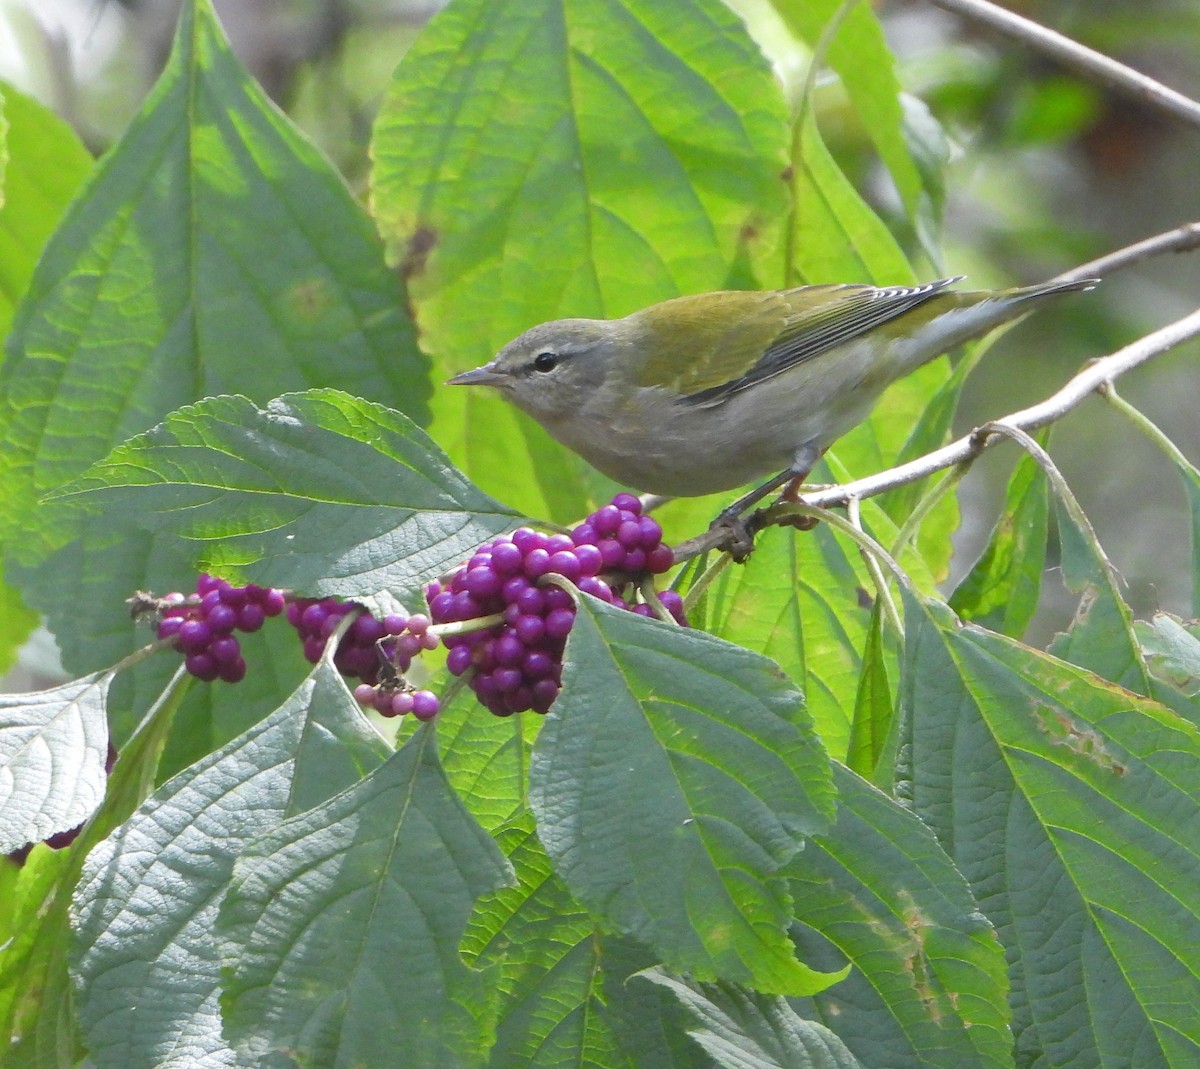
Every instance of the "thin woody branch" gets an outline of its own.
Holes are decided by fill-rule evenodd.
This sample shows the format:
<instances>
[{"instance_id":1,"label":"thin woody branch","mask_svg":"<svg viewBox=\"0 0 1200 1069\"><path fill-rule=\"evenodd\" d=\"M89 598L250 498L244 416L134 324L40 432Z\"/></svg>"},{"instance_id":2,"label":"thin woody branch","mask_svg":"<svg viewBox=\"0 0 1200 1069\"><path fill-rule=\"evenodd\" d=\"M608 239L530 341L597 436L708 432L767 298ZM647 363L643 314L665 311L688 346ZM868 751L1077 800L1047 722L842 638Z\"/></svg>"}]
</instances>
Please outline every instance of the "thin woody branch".
<instances>
[{"instance_id":1,"label":"thin woody branch","mask_svg":"<svg viewBox=\"0 0 1200 1069\"><path fill-rule=\"evenodd\" d=\"M986 0L927 0L933 5L991 27L1055 59L1081 75L1141 102L1148 104L1200 127L1200 103L1169 87L1101 53L1095 51L1069 38Z\"/></svg>"}]
</instances>

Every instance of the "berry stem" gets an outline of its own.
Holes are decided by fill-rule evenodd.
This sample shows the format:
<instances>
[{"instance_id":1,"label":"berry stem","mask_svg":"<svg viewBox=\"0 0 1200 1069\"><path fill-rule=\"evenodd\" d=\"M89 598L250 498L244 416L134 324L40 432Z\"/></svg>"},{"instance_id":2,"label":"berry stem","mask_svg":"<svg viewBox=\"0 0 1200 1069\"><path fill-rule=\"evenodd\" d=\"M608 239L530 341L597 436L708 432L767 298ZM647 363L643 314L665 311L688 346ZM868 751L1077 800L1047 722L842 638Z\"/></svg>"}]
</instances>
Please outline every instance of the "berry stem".
<instances>
[{"instance_id":1,"label":"berry stem","mask_svg":"<svg viewBox=\"0 0 1200 1069\"><path fill-rule=\"evenodd\" d=\"M732 556L727 553L720 553L714 562L705 569L693 584L684 598L683 604L685 612L690 618L696 606L705 594L708 588L732 563Z\"/></svg>"},{"instance_id":2,"label":"berry stem","mask_svg":"<svg viewBox=\"0 0 1200 1069\"><path fill-rule=\"evenodd\" d=\"M651 609L657 619L675 626L679 625L662 603L654 586L654 580L652 576L647 576L639 586L639 590L647 604Z\"/></svg>"},{"instance_id":3,"label":"berry stem","mask_svg":"<svg viewBox=\"0 0 1200 1069\"><path fill-rule=\"evenodd\" d=\"M504 616L501 612L468 620L429 625L427 631L441 638L450 635L465 634L488 629L504 623Z\"/></svg>"}]
</instances>

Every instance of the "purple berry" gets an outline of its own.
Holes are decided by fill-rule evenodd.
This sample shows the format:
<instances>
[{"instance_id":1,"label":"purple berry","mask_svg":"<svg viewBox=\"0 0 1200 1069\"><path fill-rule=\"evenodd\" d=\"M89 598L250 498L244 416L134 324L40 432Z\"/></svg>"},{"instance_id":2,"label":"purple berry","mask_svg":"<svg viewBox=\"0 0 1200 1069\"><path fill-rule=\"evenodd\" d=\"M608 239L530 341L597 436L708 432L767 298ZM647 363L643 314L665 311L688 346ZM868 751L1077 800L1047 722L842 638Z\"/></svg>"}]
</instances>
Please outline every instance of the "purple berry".
<instances>
[{"instance_id":1,"label":"purple berry","mask_svg":"<svg viewBox=\"0 0 1200 1069\"><path fill-rule=\"evenodd\" d=\"M521 665L523 674L527 680L539 680L550 676L554 673L556 666L556 659L544 650L532 650L525 655Z\"/></svg>"},{"instance_id":2,"label":"purple berry","mask_svg":"<svg viewBox=\"0 0 1200 1069\"><path fill-rule=\"evenodd\" d=\"M602 506L591 518L591 525L596 535L602 537L615 535L622 521L621 510L613 504Z\"/></svg>"},{"instance_id":3,"label":"purple berry","mask_svg":"<svg viewBox=\"0 0 1200 1069\"><path fill-rule=\"evenodd\" d=\"M289 624L298 630L302 627L302 615L306 609L305 604L299 601L294 601L286 603L285 614L286 618Z\"/></svg>"},{"instance_id":4,"label":"purple berry","mask_svg":"<svg viewBox=\"0 0 1200 1069\"><path fill-rule=\"evenodd\" d=\"M612 503L616 508L630 512L636 515L640 514L642 510L642 505L640 500L637 496L630 493L619 493L612 498Z\"/></svg>"},{"instance_id":5,"label":"purple berry","mask_svg":"<svg viewBox=\"0 0 1200 1069\"><path fill-rule=\"evenodd\" d=\"M545 596L542 590L534 587L527 587L513 602L519 609L522 614L529 615L542 615L545 610Z\"/></svg>"},{"instance_id":6,"label":"purple berry","mask_svg":"<svg viewBox=\"0 0 1200 1069\"><path fill-rule=\"evenodd\" d=\"M616 534L616 539L621 545L630 550L638 548L641 542L641 526L636 520L625 520L620 524Z\"/></svg>"},{"instance_id":7,"label":"purple berry","mask_svg":"<svg viewBox=\"0 0 1200 1069\"><path fill-rule=\"evenodd\" d=\"M589 522L585 522L574 529L572 533L572 539L576 546L589 545L594 545L597 541L599 536L593 525Z\"/></svg>"},{"instance_id":8,"label":"purple berry","mask_svg":"<svg viewBox=\"0 0 1200 1069\"><path fill-rule=\"evenodd\" d=\"M408 622L407 617L401 614L390 614L385 616L382 622L384 630L387 635L394 636L400 635L406 630Z\"/></svg>"},{"instance_id":9,"label":"purple berry","mask_svg":"<svg viewBox=\"0 0 1200 1069\"><path fill-rule=\"evenodd\" d=\"M574 603L570 594L564 588L554 585L546 587L543 591L545 610L548 613L558 609L573 609Z\"/></svg>"},{"instance_id":10,"label":"purple berry","mask_svg":"<svg viewBox=\"0 0 1200 1069\"><path fill-rule=\"evenodd\" d=\"M383 623L370 614L364 613L357 617L351 625L346 637L352 642L359 645L370 646L383 637L386 633Z\"/></svg>"},{"instance_id":11,"label":"purple berry","mask_svg":"<svg viewBox=\"0 0 1200 1069\"><path fill-rule=\"evenodd\" d=\"M439 635L428 631L418 636L421 650L430 651L436 649L440 643Z\"/></svg>"},{"instance_id":12,"label":"purple berry","mask_svg":"<svg viewBox=\"0 0 1200 1069\"><path fill-rule=\"evenodd\" d=\"M455 676L460 676L472 663L472 650L465 645L456 647L448 651L446 663L448 671Z\"/></svg>"},{"instance_id":13,"label":"purple berry","mask_svg":"<svg viewBox=\"0 0 1200 1069\"><path fill-rule=\"evenodd\" d=\"M219 591L223 585L223 581L207 573L200 573L197 578L196 593L202 598L211 592Z\"/></svg>"},{"instance_id":14,"label":"purple berry","mask_svg":"<svg viewBox=\"0 0 1200 1069\"><path fill-rule=\"evenodd\" d=\"M431 623L430 618L422 614L415 614L409 618L407 630L413 635L419 636L425 634Z\"/></svg>"},{"instance_id":15,"label":"purple berry","mask_svg":"<svg viewBox=\"0 0 1200 1069\"><path fill-rule=\"evenodd\" d=\"M218 596L223 603L237 609L246 603L247 599L247 592L245 588L229 586L222 589L218 592Z\"/></svg>"},{"instance_id":16,"label":"purple berry","mask_svg":"<svg viewBox=\"0 0 1200 1069\"><path fill-rule=\"evenodd\" d=\"M532 687L531 709L539 713L546 713L557 697L560 690L560 685L552 679L546 678L537 681Z\"/></svg>"},{"instance_id":17,"label":"purple berry","mask_svg":"<svg viewBox=\"0 0 1200 1069\"><path fill-rule=\"evenodd\" d=\"M549 571L550 554L545 548L535 548L526 553L523 565L524 574L530 579L534 580Z\"/></svg>"},{"instance_id":18,"label":"purple berry","mask_svg":"<svg viewBox=\"0 0 1200 1069\"><path fill-rule=\"evenodd\" d=\"M662 529L656 520L649 516L642 516L639 521L641 547L648 550L659 544L662 538Z\"/></svg>"},{"instance_id":19,"label":"purple berry","mask_svg":"<svg viewBox=\"0 0 1200 1069\"><path fill-rule=\"evenodd\" d=\"M609 604L614 600L611 588L600 579L593 577L584 577L579 584L579 589L584 593L590 594Z\"/></svg>"},{"instance_id":20,"label":"purple berry","mask_svg":"<svg viewBox=\"0 0 1200 1069\"><path fill-rule=\"evenodd\" d=\"M376 694L376 687L365 683L360 683L353 689L353 697L360 705L368 707L373 706Z\"/></svg>"},{"instance_id":21,"label":"purple berry","mask_svg":"<svg viewBox=\"0 0 1200 1069\"><path fill-rule=\"evenodd\" d=\"M552 638L565 638L569 633L573 624L575 613L573 609L554 609L546 615L545 621L546 635Z\"/></svg>"},{"instance_id":22,"label":"purple berry","mask_svg":"<svg viewBox=\"0 0 1200 1069\"><path fill-rule=\"evenodd\" d=\"M317 602L308 605L303 611L300 620L300 627L311 634L319 634L329 614L323 602Z\"/></svg>"},{"instance_id":23,"label":"purple berry","mask_svg":"<svg viewBox=\"0 0 1200 1069\"><path fill-rule=\"evenodd\" d=\"M501 591L501 595L506 603L510 604L517 603L523 592L534 588L528 579L523 576L515 576L505 582Z\"/></svg>"},{"instance_id":24,"label":"purple berry","mask_svg":"<svg viewBox=\"0 0 1200 1069\"><path fill-rule=\"evenodd\" d=\"M502 585L501 576L489 565L470 568L464 580L464 585L469 592L479 598L486 598L499 593Z\"/></svg>"},{"instance_id":25,"label":"purple berry","mask_svg":"<svg viewBox=\"0 0 1200 1069\"><path fill-rule=\"evenodd\" d=\"M551 554L548 561L547 570L565 577L573 582L577 581L582 576L582 570L579 560L573 552L559 550Z\"/></svg>"},{"instance_id":26,"label":"purple berry","mask_svg":"<svg viewBox=\"0 0 1200 1069\"><path fill-rule=\"evenodd\" d=\"M594 545L585 543L578 546L574 552L574 557L578 561L581 577L589 577L597 575L603 569L604 561L601 551Z\"/></svg>"},{"instance_id":27,"label":"purple berry","mask_svg":"<svg viewBox=\"0 0 1200 1069\"><path fill-rule=\"evenodd\" d=\"M391 696L390 710L392 716L403 716L413 711L414 705L414 695L410 692L397 692Z\"/></svg>"},{"instance_id":28,"label":"purple berry","mask_svg":"<svg viewBox=\"0 0 1200 1069\"><path fill-rule=\"evenodd\" d=\"M647 556L645 551L641 549L631 549L626 552L622 567L623 570L631 574L640 574L645 571L646 567Z\"/></svg>"},{"instance_id":29,"label":"purple berry","mask_svg":"<svg viewBox=\"0 0 1200 1069\"><path fill-rule=\"evenodd\" d=\"M210 654L201 652L188 655L185 660L186 671L205 682L212 682L218 677L219 667L216 661Z\"/></svg>"},{"instance_id":30,"label":"purple berry","mask_svg":"<svg viewBox=\"0 0 1200 1069\"><path fill-rule=\"evenodd\" d=\"M176 637L185 622L185 618L178 616L167 616L158 625L156 633L159 639L164 639Z\"/></svg>"},{"instance_id":31,"label":"purple berry","mask_svg":"<svg viewBox=\"0 0 1200 1069\"><path fill-rule=\"evenodd\" d=\"M231 635L223 635L212 638L207 651L220 665L230 664L237 660L241 659L240 645L237 639Z\"/></svg>"},{"instance_id":32,"label":"purple berry","mask_svg":"<svg viewBox=\"0 0 1200 1069\"><path fill-rule=\"evenodd\" d=\"M545 539L543 535L528 528L519 528L511 535L511 540L525 556L534 549L543 547Z\"/></svg>"},{"instance_id":33,"label":"purple berry","mask_svg":"<svg viewBox=\"0 0 1200 1069\"><path fill-rule=\"evenodd\" d=\"M497 663L506 667L513 667L521 663L525 652L525 647L522 641L513 634L504 634L494 642L494 653Z\"/></svg>"},{"instance_id":34,"label":"purple berry","mask_svg":"<svg viewBox=\"0 0 1200 1069\"><path fill-rule=\"evenodd\" d=\"M564 534L555 534L548 538L545 545L546 550L552 555L558 552L571 552L575 546L575 542L571 536Z\"/></svg>"},{"instance_id":35,"label":"purple berry","mask_svg":"<svg viewBox=\"0 0 1200 1069\"><path fill-rule=\"evenodd\" d=\"M513 692L521 685L523 678L521 671L513 667L498 667L491 674L498 693L503 694L508 694Z\"/></svg>"},{"instance_id":36,"label":"purple berry","mask_svg":"<svg viewBox=\"0 0 1200 1069\"><path fill-rule=\"evenodd\" d=\"M324 650L325 644L325 640L321 638L311 636L303 640L303 653L305 658L311 663L315 664L320 660Z\"/></svg>"},{"instance_id":37,"label":"purple berry","mask_svg":"<svg viewBox=\"0 0 1200 1069\"><path fill-rule=\"evenodd\" d=\"M427 690L418 690L411 695L412 703L412 714L421 720L429 720L436 716L439 710L439 701L435 694Z\"/></svg>"},{"instance_id":38,"label":"purple berry","mask_svg":"<svg viewBox=\"0 0 1200 1069\"><path fill-rule=\"evenodd\" d=\"M598 547L602 556L603 564L602 570L609 570L616 569L622 566L625 558L625 547L615 539L606 538L600 542Z\"/></svg>"},{"instance_id":39,"label":"purple berry","mask_svg":"<svg viewBox=\"0 0 1200 1069\"><path fill-rule=\"evenodd\" d=\"M207 650L213 636L212 630L205 621L196 619L187 619L180 627L178 633L178 639L180 647L186 654L200 654Z\"/></svg>"},{"instance_id":40,"label":"purple berry","mask_svg":"<svg viewBox=\"0 0 1200 1069\"><path fill-rule=\"evenodd\" d=\"M248 602L240 607L237 612L236 628L246 633L254 632L260 629L265 621L267 615L260 603Z\"/></svg>"},{"instance_id":41,"label":"purple berry","mask_svg":"<svg viewBox=\"0 0 1200 1069\"><path fill-rule=\"evenodd\" d=\"M516 544L510 541L503 541L495 544L492 551L492 566L496 573L504 579L514 575L522 568L523 554Z\"/></svg>"},{"instance_id":42,"label":"purple berry","mask_svg":"<svg viewBox=\"0 0 1200 1069\"><path fill-rule=\"evenodd\" d=\"M652 574L661 574L669 570L674 565L674 554L670 546L660 543L646 553L645 560L645 570Z\"/></svg>"},{"instance_id":43,"label":"purple berry","mask_svg":"<svg viewBox=\"0 0 1200 1069\"><path fill-rule=\"evenodd\" d=\"M239 611L223 603L219 603L204 613L205 621L214 632L227 633L233 630L237 624Z\"/></svg>"},{"instance_id":44,"label":"purple berry","mask_svg":"<svg viewBox=\"0 0 1200 1069\"><path fill-rule=\"evenodd\" d=\"M239 656L234 660L227 663L221 663L218 667L218 677L228 683L236 683L244 679L247 671L247 665L243 657Z\"/></svg>"},{"instance_id":45,"label":"purple berry","mask_svg":"<svg viewBox=\"0 0 1200 1069\"><path fill-rule=\"evenodd\" d=\"M516 637L527 647L535 646L545 636L545 621L540 615L518 615L512 626Z\"/></svg>"}]
</instances>

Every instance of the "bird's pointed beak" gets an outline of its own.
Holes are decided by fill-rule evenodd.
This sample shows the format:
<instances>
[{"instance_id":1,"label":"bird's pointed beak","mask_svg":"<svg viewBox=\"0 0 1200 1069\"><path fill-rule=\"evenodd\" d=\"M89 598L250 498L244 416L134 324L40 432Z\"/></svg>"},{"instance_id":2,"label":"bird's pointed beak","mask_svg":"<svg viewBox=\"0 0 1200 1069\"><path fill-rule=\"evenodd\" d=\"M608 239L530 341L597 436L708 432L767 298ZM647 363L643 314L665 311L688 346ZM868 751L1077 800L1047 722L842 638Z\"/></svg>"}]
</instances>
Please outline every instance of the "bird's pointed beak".
<instances>
[{"instance_id":1,"label":"bird's pointed beak","mask_svg":"<svg viewBox=\"0 0 1200 1069\"><path fill-rule=\"evenodd\" d=\"M487 364L472 370L466 371L446 380L446 385L480 385L500 387L509 383L509 376L501 372L496 371L493 364Z\"/></svg>"}]
</instances>

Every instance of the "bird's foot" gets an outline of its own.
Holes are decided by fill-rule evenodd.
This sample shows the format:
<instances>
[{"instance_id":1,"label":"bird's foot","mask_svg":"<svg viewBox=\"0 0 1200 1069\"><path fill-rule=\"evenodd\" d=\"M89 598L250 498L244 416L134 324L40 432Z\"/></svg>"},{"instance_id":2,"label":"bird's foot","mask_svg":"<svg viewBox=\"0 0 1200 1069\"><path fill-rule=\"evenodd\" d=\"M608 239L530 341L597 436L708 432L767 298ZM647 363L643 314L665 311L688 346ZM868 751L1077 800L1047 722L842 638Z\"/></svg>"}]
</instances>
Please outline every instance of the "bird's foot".
<instances>
[{"instance_id":1,"label":"bird's foot","mask_svg":"<svg viewBox=\"0 0 1200 1069\"><path fill-rule=\"evenodd\" d=\"M730 508L721 512L710 524L710 531L721 537L715 548L729 553L735 563L744 563L753 552L755 535L761 527L760 515L765 510L759 510L747 515L734 508Z\"/></svg>"}]
</instances>

